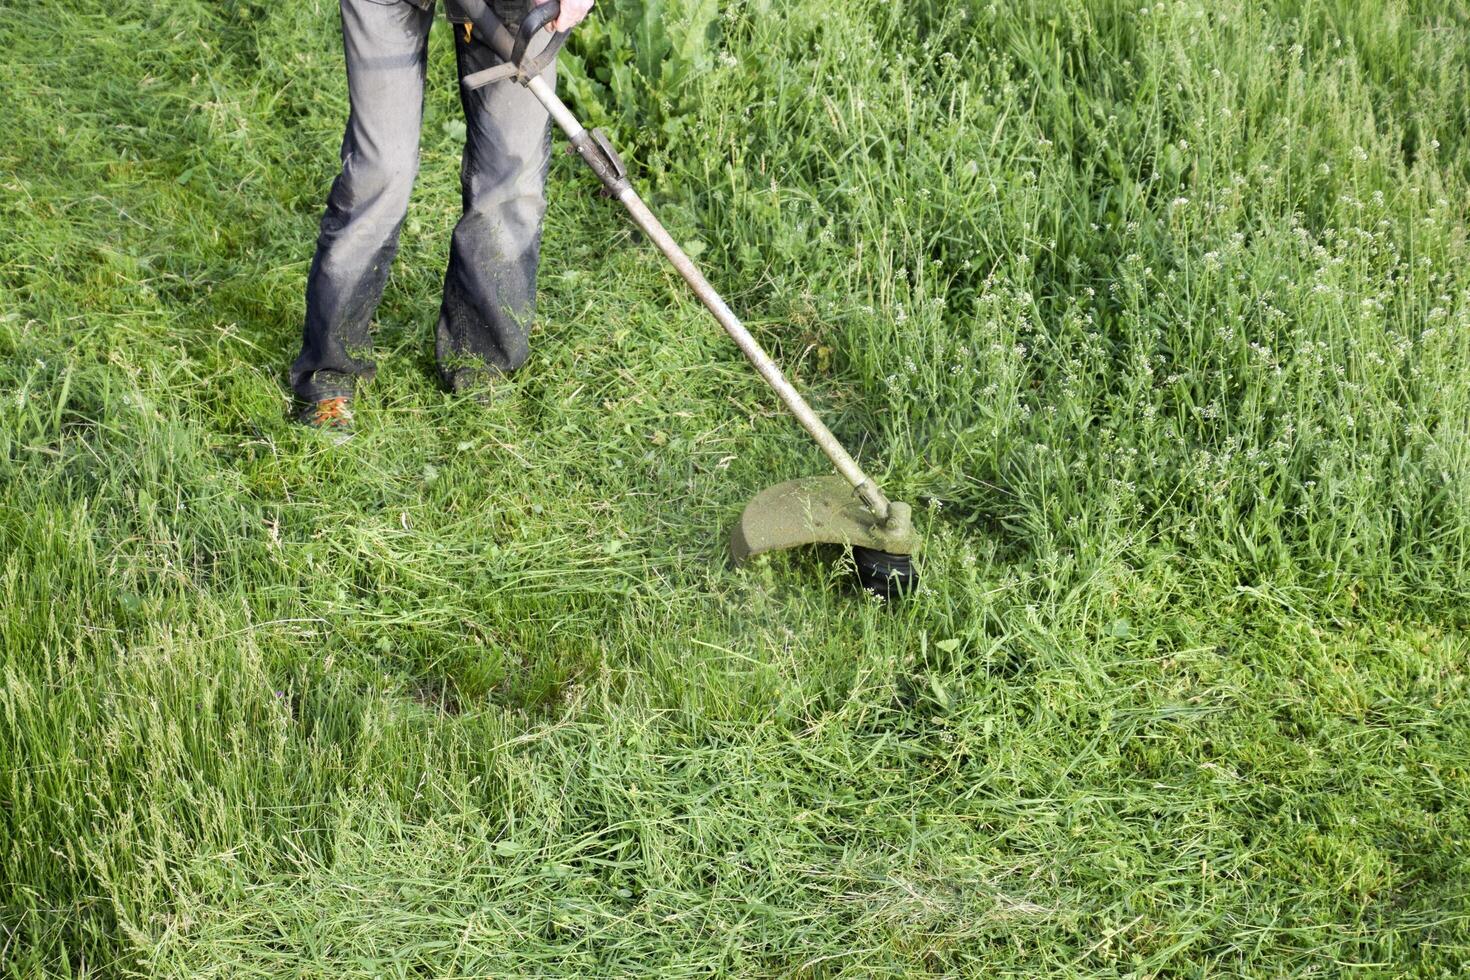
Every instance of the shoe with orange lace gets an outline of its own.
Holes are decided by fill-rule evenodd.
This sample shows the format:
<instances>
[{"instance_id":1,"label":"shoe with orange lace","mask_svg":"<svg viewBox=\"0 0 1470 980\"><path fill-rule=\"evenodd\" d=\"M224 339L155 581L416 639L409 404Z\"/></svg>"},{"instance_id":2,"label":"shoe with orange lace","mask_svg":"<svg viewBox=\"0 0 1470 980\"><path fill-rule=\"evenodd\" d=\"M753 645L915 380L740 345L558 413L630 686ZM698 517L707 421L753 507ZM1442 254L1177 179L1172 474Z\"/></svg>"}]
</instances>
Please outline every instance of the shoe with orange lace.
<instances>
[{"instance_id":1,"label":"shoe with orange lace","mask_svg":"<svg viewBox=\"0 0 1470 980\"><path fill-rule=\"evenodd\" d=\"M351 408L352 398L346 394L318 399L305 405L298 416L298 421L306 427L327 432L344 439L352 435L353 415Z\"/></svg>"}]
</instances>

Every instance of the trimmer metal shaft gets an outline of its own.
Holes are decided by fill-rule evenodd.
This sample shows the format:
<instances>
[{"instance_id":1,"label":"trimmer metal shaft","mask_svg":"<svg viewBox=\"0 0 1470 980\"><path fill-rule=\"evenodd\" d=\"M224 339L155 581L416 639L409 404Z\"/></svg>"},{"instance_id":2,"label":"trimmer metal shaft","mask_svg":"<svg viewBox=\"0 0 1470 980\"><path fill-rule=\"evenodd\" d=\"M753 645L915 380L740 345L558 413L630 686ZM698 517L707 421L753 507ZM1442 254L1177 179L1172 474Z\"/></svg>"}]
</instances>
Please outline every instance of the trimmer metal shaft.
<instances>
[{"instance_id":1,"label":"trimmer metal shaft","mask_svg":"<svg viewBox=\"0 0 1470 980\"><path fill-rule=\"evenodd\" d=\"M596 160L610 149L604 140L588 133L544 78L537 76L527 80L526 86L540 100L574 146L592 166L612 194L624 205L637 225L662 252L786 406L818 444L841 475L848 480L872 513L882 522L888 519L889 501L818 416L689 257L637 194L624 172L620 160Z\"/></svg>"}]
</instances>

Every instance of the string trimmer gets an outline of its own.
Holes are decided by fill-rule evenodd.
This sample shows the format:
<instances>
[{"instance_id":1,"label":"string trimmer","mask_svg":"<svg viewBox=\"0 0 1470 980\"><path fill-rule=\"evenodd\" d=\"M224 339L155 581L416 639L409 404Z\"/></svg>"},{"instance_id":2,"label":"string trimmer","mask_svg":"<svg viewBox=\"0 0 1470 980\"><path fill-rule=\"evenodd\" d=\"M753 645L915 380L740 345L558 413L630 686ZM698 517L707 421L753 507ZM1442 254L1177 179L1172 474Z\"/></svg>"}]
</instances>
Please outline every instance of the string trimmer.
<instances>
[{"instance_id":1,"label":"string trimmer","mask_svg":"<svg viewBox=\"0 0 1470 980\"><path fill-rule=\"evenodd\" d=\"M459 6L473 21L475 33L489 44L504 63L465 77L461 82L469 91L507 79L525 86L543 105L579 155L601 181L608 195L623 203L637 226L661 251L831 461L839 476L808 477L775 485L757 494L746 506L730 538L733 557L738 562L767 551L821 543L850 545L863 586L886 595L905 592L917 582L911 556L916 545L909 504L889 500L834 436L640 198L629 181L625 165L602 130L585 130L542 75L567 39L567 32L553 34L534 56L529 51L536 36L560 15L560 4L554 1L531 8L514 37L482 0L459 0Z\"/></svg>"}]
</instances>

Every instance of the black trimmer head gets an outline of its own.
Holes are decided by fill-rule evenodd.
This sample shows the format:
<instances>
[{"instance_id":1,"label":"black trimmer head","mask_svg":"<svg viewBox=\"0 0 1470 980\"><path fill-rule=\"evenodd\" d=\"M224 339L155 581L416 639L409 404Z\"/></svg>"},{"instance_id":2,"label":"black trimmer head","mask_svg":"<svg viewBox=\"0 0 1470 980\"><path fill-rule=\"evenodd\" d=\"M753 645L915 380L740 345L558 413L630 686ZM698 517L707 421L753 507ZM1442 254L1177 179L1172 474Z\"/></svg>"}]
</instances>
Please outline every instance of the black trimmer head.
<instances>
[{"instance_id":1,"label":"black trimmer head","mask_svg":"<svg viewBox=\"0 0 1470 980\"><path fill-rule=\"evenodd\" d=\"M864 589L883 598L903 597L912 592L918 586L918 573L913 564L911 554L896 554L880 550L854 546L852 552L859 580Z\"/></svg>"}]
</instances>

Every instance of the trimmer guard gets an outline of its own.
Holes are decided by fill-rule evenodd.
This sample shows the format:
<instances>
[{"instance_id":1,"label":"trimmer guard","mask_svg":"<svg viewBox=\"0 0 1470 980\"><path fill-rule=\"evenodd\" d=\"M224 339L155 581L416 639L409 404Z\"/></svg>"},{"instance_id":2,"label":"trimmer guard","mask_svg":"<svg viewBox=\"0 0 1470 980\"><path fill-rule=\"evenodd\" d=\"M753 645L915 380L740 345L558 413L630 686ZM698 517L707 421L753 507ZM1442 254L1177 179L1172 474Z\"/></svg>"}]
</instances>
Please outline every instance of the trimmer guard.
<instances>
[{"instance_id":1,"label":"trimmer guard","mask_svg":"<svg viewBox=\"0 0 1470 980\"><path fill-rule=\"evenodd\" d=\"M748 503L731 534L731 552L736 563L769 551L814 544L835 544L862 547L897 555L911 555L915 545L909 504L891 501L889 522L881 522L866 508L846 479L833 475L797 479L766 488Z\"/></svg>"}]
</instances>

